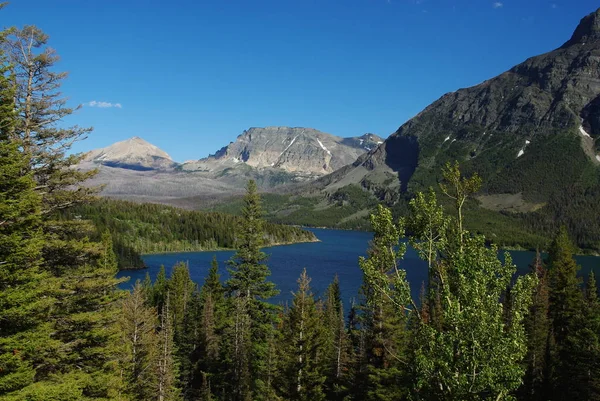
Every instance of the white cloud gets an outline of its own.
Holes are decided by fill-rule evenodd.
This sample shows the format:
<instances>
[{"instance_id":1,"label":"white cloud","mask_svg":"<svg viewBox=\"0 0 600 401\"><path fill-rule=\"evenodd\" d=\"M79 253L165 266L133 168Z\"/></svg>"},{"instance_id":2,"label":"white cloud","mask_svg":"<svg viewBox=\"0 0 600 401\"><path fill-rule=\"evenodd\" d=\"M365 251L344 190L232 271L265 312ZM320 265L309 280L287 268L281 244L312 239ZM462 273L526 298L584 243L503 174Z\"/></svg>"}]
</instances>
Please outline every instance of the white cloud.
<instances>
[{"instance_id":1,"label":"white cloud","mask_svg":"<svg viewBox=\"0 0 600 401\"><path fill-rule=\"evenodd\" d=\"M111 107L118 108L122 108L122 107L121 103L113 103L102 101L98 101L94 100L87 103L87 105L91 107L108 108L113 108Z\"/></svg>"},{"instance_id":2,"label":"white cloud","mask_svg":"<svg viewBox=\"0 0 600 401\"><path fill-rule=\"evenodd\" d=\"M500 8L501 8L505 5L501 2L494 2L493 4L493 8L497 9Z\"/></svg>"}]
</instances>

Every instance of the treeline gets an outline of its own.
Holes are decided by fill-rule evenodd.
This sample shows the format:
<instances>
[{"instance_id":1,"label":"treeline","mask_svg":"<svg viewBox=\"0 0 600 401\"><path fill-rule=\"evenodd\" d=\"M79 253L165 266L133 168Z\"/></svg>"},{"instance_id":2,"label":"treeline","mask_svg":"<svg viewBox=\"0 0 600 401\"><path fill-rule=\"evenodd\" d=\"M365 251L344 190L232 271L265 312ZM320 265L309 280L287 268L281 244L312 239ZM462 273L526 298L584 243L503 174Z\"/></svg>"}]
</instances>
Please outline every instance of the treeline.
<instances>
[{"instance_id":1,"label":"treeline","mask_svg":"<svg viewBox=\"0 0 600 401\"><path fill-rule=\"evenodd\" d=\"M91 203L81 204L62 211L59 218L66 220L87 219L92 221L100 232L109 232L113 238L114 250L118 258L120 269L127 269L144 267L140 254L168 252L200 251L222 249L234 249L236 245L236 228L241 222L240 217L221 213L210 213L185 210L158 204L141 204L104 198ZM265 246L277 244L305 242L317 240L313 233L298 227L268 223L265 227Z\"/></svg>"},{"instance_id":2,"label":"treeline","mask_svg":"<svg viewBox=\"0 0 600 401\"><path fill-rule=\"evenodd\" d=\"M463 178L455 165L446 168L444 193L456 201L456 216L447 216L434 193L418 194L410 204L409 218L395 222L390 211L381 205L371 219L375 234L366 257L358 260L364 276L358 302L345 311L336 277L320 300L313 296L307 271L302 272L291 304L280 308L267 302L278 291L269 280L265 254L260 251L259 200L251 183L246 200L241 246L229 263L230 279L222 283L215 260L202 286L192 282L185 264L176 265L168 278L163 267L154 283L147 277L143 283L138 282L123 305L122 330L129 356L125 374L130 396L138 400L155 399L162 392L164 399L214 400L599 400L600 392L600 303L593 273L584 286L578 278L572 243L564 229L555 236L547 262L536 256L529 274L512 280L516 269L508 257L504 264L497 258L497 248L486 246L484 238L462 230L464 201L480 185L477 178ZM418 300L413 300L401 261L406 249L401 239L406 237L429 266L429 279ZM143 326L145 337L137 336ZM166 375L163 366L172 367ZM407 228L413 235L405 237Z\"/></svg>"}]
</instances>

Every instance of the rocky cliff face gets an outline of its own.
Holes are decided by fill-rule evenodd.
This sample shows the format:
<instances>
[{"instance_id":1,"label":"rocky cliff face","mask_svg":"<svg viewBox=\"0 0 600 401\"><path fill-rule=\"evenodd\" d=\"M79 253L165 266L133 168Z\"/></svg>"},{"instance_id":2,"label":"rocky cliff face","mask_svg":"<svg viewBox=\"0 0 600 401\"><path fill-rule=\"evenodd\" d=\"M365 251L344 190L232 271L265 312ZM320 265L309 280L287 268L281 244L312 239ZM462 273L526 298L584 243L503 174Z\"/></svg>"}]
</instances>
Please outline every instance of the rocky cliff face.
<instances>
[{"instance_id":1,"label":"rocky cliff face","mask_svg":"<svg viewBox=\"0 0 600 401\"><path fill-rule=\"evenodd\" d=\"M552 191L568 184L586 181L585 186L597 181L598 171L594 166L600 163L599 145L600 131L600 9L582 19L571 39L557 50L529 59L500 75L471 88L461 89L443 96L401 127L376 150L357 162L352 168L326 183L332 185L339 181L367 181L380 180L392 174L403 188L416 190L436 184L441 166L448 161L459 160L467 172L477 171L482 175L489 193L523 193L526 198L533 201L544 201Z\"/></svg>"},{"instance_id":2,"label":"rocky cliff face","mask_svg":"<svg viewBox=\"0 0 600 401\"><path fill-rule=\"evenodd\" d=\"M244 132L233 142L207 158L185 163L182 168L188 171L217 171L235 167L241 164L257 169L276 169L299 176L320 176L331 172L347 164L354 162L360 155L373 149L383 142L383 139L373 134L366 134L357 138L341 138L310 128L267 127L265 128L251 128Z\"/></svg>"},{"instance_id":3,"label":"rocky cliff face","mask_svg":"<svg viewBox=\"0 0 600 401\"><path fill-rule=\"evenodd\" d=\"M175 168L177 165L170 157L167 153L139 137L133 137L127 140L118 142L104 148L94 150L87 153L83 162L112 167L117 167L136 170L169 170Z\"/></svg>"}]
</instances>

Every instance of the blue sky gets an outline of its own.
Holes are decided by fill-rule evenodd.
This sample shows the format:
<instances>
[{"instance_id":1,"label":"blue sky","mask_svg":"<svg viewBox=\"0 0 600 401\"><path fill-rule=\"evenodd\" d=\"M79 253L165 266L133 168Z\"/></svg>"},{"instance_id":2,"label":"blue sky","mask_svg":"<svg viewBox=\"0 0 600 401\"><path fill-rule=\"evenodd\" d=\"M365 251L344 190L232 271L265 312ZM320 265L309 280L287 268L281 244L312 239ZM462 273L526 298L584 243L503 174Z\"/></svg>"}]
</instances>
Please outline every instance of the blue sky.
<instances>
[{"instance_id":1,"label":"blue sky","mask_svg":"<svg viewBox=\"0 0 600 401\"><path fill-rule=\"evenodd\" d=\"M72 105L87 104L65 122L95 128L89 139L74 147L79 151L100 147L137 135L166 150L177 161L201 158L234 140L245 129L254 126L282 125L311 127L340 136L357 136L370 131L385 137L444 93L476 84L501 73L529 57L552 50L567 41L581 18L600 6L597 1L583 0L195 0L155 1L151 0L13 0L0 14L4 26L35 24L50 35L50 44L63 57L57 69L71 72L62 89ZM98 107L102 102L110 103L113 107Z\"/></svg>"}]
</instances>

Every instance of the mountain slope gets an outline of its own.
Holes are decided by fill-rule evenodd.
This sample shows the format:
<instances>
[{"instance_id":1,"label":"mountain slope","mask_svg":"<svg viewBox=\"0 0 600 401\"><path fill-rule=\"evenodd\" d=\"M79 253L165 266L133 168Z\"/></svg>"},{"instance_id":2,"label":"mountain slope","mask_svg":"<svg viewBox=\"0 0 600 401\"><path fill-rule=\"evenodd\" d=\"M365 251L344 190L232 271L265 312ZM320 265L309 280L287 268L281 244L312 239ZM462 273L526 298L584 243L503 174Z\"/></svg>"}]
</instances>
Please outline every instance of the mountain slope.
<instances>
[{"instance_id":1,"label":"mountain slope","mask_svg":"<svg viewBox=\"0 0 600 401\"><path fill-rule=\"evenodd\" d=\"M437 183L441 166L448 161L459 160L467 172L477 171L484 178L486 194L520 194L530 203L547 201L552 194L574 184L593 186L598 184L600 121L600 9L583 19L570 40L556 50L527 60L501 75L470 88L461 89L445 95L403 125L375 151L359 159L353 165L320 180L321 188L352 183L380 183L392 177L396 180L395 185L403 190L416 191Z\"/></svg>"}]
</instances>

